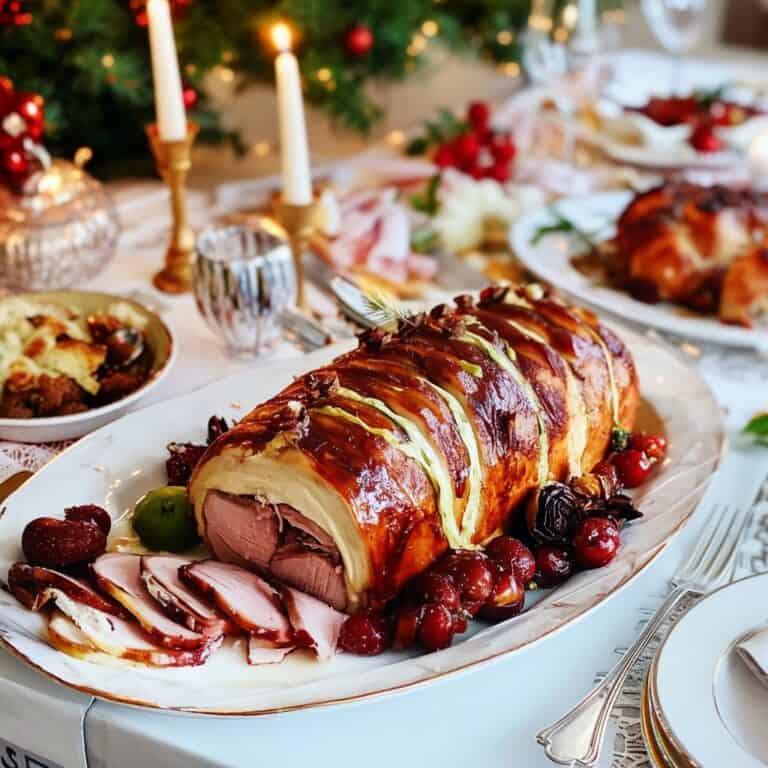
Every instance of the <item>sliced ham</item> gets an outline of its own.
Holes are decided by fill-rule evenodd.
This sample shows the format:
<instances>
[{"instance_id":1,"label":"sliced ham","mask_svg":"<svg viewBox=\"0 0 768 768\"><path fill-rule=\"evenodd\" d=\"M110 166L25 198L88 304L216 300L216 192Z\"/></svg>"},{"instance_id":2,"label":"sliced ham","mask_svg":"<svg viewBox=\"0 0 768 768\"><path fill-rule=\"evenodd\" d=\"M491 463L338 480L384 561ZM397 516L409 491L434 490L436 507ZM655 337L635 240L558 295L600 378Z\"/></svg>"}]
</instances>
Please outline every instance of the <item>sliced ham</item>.
<instances>
[{"instance_id":1,"label":"sliced ham","mask_svg":"<svg viewBox=\"0 0 768 768\"><path fill-rule=\"evenodd\" d=\"M298 543L284 545L277 551L270 564L270 571L277 580L317 597L337 610L344 610L347 602L347 595L342 564L336 564L322 553L308 549Z\"/></svg>"},{"instance_id":2,"label":"sliced ham","mask_svg":"<svg viewBox=\"0 0 768 768\"><path fill-rule=\"evenodd\" d=\"M211 560L206 560L183 566L179 572L182 581L210 597L222 611L247 632L278 645L292 645L293 635L290 623L282 610L279 594L269 584L256 574L234 565Z\"/></svg>"},{"instance_id":3,"label":"sliced ham","mask_svg":"<svg viewBox=\"0 0 768 768\"><path fill-rule=\"evenodd\" d=\"M297 643L312 648L320 661L330 660L336 652L340 631L347 617L314 597L289 587L284 587L281 591L282 598L295 633Z\"/></svg>"},{"instance_id":4,"label":"sliced ham","mask_svg":"<svg viewBox=\"0 0 768 768\"><path fill-rule=\"evenodd\" d=\"M65 611L56 610L52 614L48 625L49 641L53 647L75 657L101 663L116 659L157 667L172 667L195 666L203 664L221 641L214 641L200 648L192 650L164 648L150 641L142 631L138 624L110 615L89 607L73 604Z\"/></svg>"},{"instance_id":5,"label":"sliced ham","mask_svg":"<svg viewBox=\"0 0 768 768\"><path fill-rule=\"evenodd\" d=\"M157 643L168 648L195 649L210 644L211 636L194 631L168 617L151 595L141 579L140 570L141 557L135 554L125 553L109 553L99 557L93 564L92 569L98 587L118 601L128 612L134 616L144 629Z\"/></svg>"},{"instance_id":6,"label":"sliced ham","mask_svg":"<svg viewBox=\"0 0 768 768\"><path fill-rule=\"evenodd\" d=\"M124 616L125 612L117 603L104 597L83 581L51 569L22 563L15 563L8 571L8 588L17 600L30 610L39 611L55 601L58 592L73 600L109 614Z\"/></svg>"},{"instance_id":7,"label":"sliced ham","mask_svg":"<svg viewBox=\"0 0 768 768\"><path fill-rule=\"evenodd\" d=\"M246 567L255 565L266 568L278 545L279 522L272 507L246 498L234 496L217 491L211 491L206 496L203 513L205 519L208 542L215 555L219 560Z\"/></svg>"},{"instance_id":8,"label":"sliced ham","mask_svg":"<svg viewBox=\"0 0 768 768\"><path fill-rule=\"evenodd\" d=\"M141 579L149 593L168 617L195 632L215 637L237 631L225 617L180 580L178 572L182 566L190 564L188 559L170 556L150 555L141 557L140 566Z\"/></svg>"},{"instance_id":9,"label":"sliced ham","mask_svg":"<svg viewBox=\"0 0 768 768\"><path fill-rule=\"evenodd\" d=\"M294 650L294 646L290 645L286 646L277 646L272 643L251 635L249 638L247 655L248 663L252 665L256 665L273 664L282 662L285 657Z\"/></svg>"}]
</instances>

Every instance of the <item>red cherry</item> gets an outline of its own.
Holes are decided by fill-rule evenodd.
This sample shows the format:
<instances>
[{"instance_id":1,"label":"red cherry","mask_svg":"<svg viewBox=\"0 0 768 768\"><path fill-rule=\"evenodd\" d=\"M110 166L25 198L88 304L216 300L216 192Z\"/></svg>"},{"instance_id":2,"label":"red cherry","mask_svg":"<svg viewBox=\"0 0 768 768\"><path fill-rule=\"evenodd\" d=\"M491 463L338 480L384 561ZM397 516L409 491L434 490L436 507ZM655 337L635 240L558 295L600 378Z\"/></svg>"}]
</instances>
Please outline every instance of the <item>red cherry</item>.
<instances>
[{"instance_id":1,"label":"red cherry","mask_svg":"<svg viewBox=\"0 0 768 768\"><path fill-rule=\"evenodd\" d=\"M494 576L489 559L483 553L464 550L455 550L447 555L438 565L436 569L439 573L444 573L450 576L460 593L462 603L469 602L484 602L492 591L494 583Z\"/></svg>"},{"instance_id":2,"label":"red cherry","mask_svg":"<svg viewBox=\"0 0 768 768\"><path fill-rule=\"evenodd\" d=\"M421 622L423 609L423 605L404 605L398 610L395 621L395 629L393 647L397 649L406 649L412 647L416 641Z\"/></svg>"},{"instance_id":3,"label":"red cherry","mask_svg":"<svg viewBox=\"0 0 768 768\"><path fill-rule=\"evenodd\" d=\"M667 448L667 440L663 436L641 432L632 434L629 439L629 444L630 448L644 452L649 459L653 461L660 461L666 456Z\"/></svg>"},{"instance_id":4,"label":"red cherry","mask_svg":"<svg viewBox=\"0 0 768 768\"><path fill-rule=\"evenodd\" d=\"M647 455L642 451L634 449L630 449L613 455L611 460L617 471L622 484L627 488L634 488L642 484L648 477L652 469L652 464Z\"/></svg>"},{"instance_id":5,"label":"red cherry","mask_svg":"<svg viewBox=\"0 0 768 768\"><path fill-rule=\"evenodd\" d=\"M486 548L486 553L499 570L503 573L512 573L523 586L529 583L534 577L536 565L534 557L530 549L519 540L510 536L501 536L491 541Z\"/></svg>"},{"instance_id":6,"label":"red cherry","mask_svg":"<svg viewBox=\"0 0 768 768\"><path fill-rule=\"evenodd\" d=\"M16 149L9 149L4 152L2 156L2 167L9 173L16 175L22 175L27 173L29 169L29 163L27 158L24 153Z\"/></svg>"},{"instance_id":7,"label":"red cherry","mask_svg":"<svg viewBox=\"0 0 768 768\"><path fill-rule=\"evenodd\" d=\"M542 546L535 552L536 564L536 579L544 586L554 586L561 583L571 576L573 569L573 561L568 551L560 548L548 546Z\"/></svg>"},{"instance_id":8,"label":"red cherry","mask_svg":"<svg viewBox=\"0 0 768 768\"><path fill-rule=\"evenodd\" d=\"M454 634L454 620L449 610L443 605L435 603L429 603L424 606L418 636L420 644L427 650L437 650L445 648L451 644Z\"/></svg>"},{"instance_id":9,"label":"red cherry","mask_svg":"<svg viewBox=\"0 0 768 768\"><path fill-rule=\"evenodd\" d=\"M467 630L468 626L468 621L466 617L461 613L454 615L454 622L453 624L454 634L461 634Z\"/></svg>"},{"instance_id":10,"label":"red cherry","mask_svg":"<svg viewBox=\"0 0 768 768\"><path fill-rule=\"evenodd\" d=\"M356 25L349 29L345 36L345 47L348 53L353 56L360 57L369 53L373 46L374 41L374 37L370 28L364 25Z\"/></svg>"},{"instance_id":11,"label":"red cherry","mask_svg":"<svg viewBox=\"0 0 768 768\"><path fill-rule=\"evenodd\" d=\"M494 136L490 149L492 156L497 163L509 163L514 157L516 153L516 148L511 136L506 134Z\"/></svg>"},{"instance_id":12,"label":"red cherry","mask_svg":"<svg viewBox=\"0 0 768 768\"><path fill-rule=\"evenodd\" d=\"M488 169L487 167L476 164L474 165L463 169L465 173L473 177L474 179L479 180L487 177Z\"/></svg>"},{"instance_id":13,"label":"red cherry","mask_svg":"<svg viewBox=\"0 0 768 768\"><path fill-rule=\"evenodd\" d=\"M436 150L433 157L433 162L440 167L456 167L456 156L453 147L449 144L442 144Z\"/></svg>"},{"instance_id":14,"label":"red cherry","mask_svg":"<svg viewBox=\"0 0 768 768\"><path fill-rule=\"evenodd\" d=\"M19 92L16 94L15 109L28 124L42 124L44 117L44 103L42 97L38 94L26 92Z\"/></svg>"},{"instance_id":15,"label":"red cherry","mask_svg":"<svg viewBox=\"0 0 768 768\"><path fill-rule=\"evenodd\" d=\"M458 164L463 167L472 167L476 162L478 157L480 146L477 137L472 133L465 133L457 138L454 142L453 149Z\"/></svg>"},{"instance_id":16,"label":"red cherry","mask_svg":"<svg viewBox=\"0 0 768 768\"><path fill-rule=\"evenodd\" d=\"M689 141L692 147L698 151L704 153L720 151L723 147L723 143L715 133L712 126L705 123L703 123L694 129Z\"/></svg>"},{"instance_id":17,"label":"red cherry","mask_svg":"<svg viewBox=\"0 0 768 768\"><path fill-rule=\"evenodd\" d=\"M614 495L619 493L623 490L623 486L619 477L616 467L608 460L603 460L596 465L592 470L592 474L603 478L605 482L605 486L608 490L608 495Z\"/></svg>"},{"instance_id":18,"label":"red cherry","mask_svg":"<svg viewBox=\"0 0 768 768\"><path fill-rule=\"evenodd\" d=\"M370 656L380 654L390 646L390 633L386 619L381 615L370 613L358 613L348 618L342 627L339 639L339 645L345 651L357 654Z\"/></svg>"},{"instance_id":19,"label":"red cherry","mask_svg":"<svg viewBox=\"0 0 768 768\"><path fill-rule=\"evenodd\" d=\"M514 616L522 611L525 598L525 589L512 571L499 573L493 591L480 610L480 616L491 621L501 621Z\"/></svg>"},{"instance_id":20,"label":"red cherry","mask_svg":"<svg viewBox=\"0 0 768 768\"><path fill-rule=\"evenodd\" d=\"M502 163L497 162L492 165L488 172L488 176L502 184L507 182L510 178L511 174L510 167L508 162Z\"/></svg>"},{"instance_id":21,"label":"red cherry","mask_svg":"<svg viewBox=\"0 0 768 768\"><path fill-rule=\"evenodd\" d=\"M477 130L482 132L487 128L490 118L491 112L490 107L486 101L474 101L469 104L467 112L467 120L470 125Z\"/></svg>"},{"instance_id":22,"label":"red cherry","mask_svg":"<svg viewBox=\"0 0 768 768\"><path fill-rule=\"evenodd\" d=\"M576 558L579 565L584 568L595 568L604 566L614 558L620 546L620 538L618 526L612 519L601 517L590 517L583 521L579 527L574 537L574 546Z\"/></svg>"},{"instance_id":23,"label":"red cherry","mask_svg":"<svg viewBox=\"0 0 768 768\"><path fill-rule=\"evenodd\" d=\"M416 578L411 589L414 601L418 603L428 603L432 602L444 605L453 613L457 613L460 608L460 594L449 575L432 572L426 572Z\"/></svg>"}]
</instances>

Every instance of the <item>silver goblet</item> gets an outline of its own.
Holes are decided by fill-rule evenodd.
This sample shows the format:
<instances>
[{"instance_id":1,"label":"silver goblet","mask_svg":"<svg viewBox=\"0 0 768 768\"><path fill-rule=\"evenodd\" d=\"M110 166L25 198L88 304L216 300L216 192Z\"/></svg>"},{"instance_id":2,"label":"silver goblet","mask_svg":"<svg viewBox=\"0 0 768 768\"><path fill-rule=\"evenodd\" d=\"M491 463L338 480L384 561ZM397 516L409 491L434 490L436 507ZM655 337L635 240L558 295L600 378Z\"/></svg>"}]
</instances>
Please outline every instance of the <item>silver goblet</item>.
<instances>
[{"instance_id":1,"label":"silver goblet","mask_svg":"<svg viewBox=\"0 0 768 768\"><path fill-rule=\"evenodd\" d=\"M290 248L287 242L268 221L254 227L232 226L210 228L199 235L196 246L197 254L193 270L193 289L197 306L207 324L236 354L255 355L273 345L281 336L282 317L285 310L296 304L297 294L296 276Z\"/></svg>"}]
</instances>

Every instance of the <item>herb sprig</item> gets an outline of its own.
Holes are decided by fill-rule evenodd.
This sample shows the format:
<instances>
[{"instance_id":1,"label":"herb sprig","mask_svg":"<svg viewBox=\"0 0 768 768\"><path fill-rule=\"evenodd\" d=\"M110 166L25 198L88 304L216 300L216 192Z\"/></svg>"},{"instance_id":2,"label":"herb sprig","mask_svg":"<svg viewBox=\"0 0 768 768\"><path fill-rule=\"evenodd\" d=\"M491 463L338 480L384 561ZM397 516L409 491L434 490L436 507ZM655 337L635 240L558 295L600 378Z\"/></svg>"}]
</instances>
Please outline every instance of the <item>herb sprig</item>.
<instances>
[{"instance_id":1,"label":"herb sprig","mask_svg":"<svg viewBox=\"0 0 768 768\"><path fill-rule=\"evenodd\" d=\"M536 230L531 240L531 244L535 246L546 236L553 234L560 233L571 235L590 250L594 250L597 246L596 236L598 232L591 233L581 228L554 208L550 208L551 212L555 219L554 223L543 225Z\"/></svg>"}]
</instances>

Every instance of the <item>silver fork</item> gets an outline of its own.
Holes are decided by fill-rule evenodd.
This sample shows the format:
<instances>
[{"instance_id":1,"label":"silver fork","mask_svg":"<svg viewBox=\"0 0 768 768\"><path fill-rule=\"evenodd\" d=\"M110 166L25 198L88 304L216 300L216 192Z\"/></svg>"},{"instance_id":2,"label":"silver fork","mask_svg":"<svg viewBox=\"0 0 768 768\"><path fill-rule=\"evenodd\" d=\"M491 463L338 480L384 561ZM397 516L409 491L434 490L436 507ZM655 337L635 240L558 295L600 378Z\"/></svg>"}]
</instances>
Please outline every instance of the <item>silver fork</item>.
<instances>
[{"instance_id":1,"label":"silver fork","mask_svg":"<svg viewBox=\"0 0 768 768\"><path fill-rule=\"evenodd\" d=\"M556 763L577 768L591 768L599 759L605 733L613 705L631 668L669 615L684 597L703 595L733 580L740 545L751 524L753 511L732 510L725 505L718 516L716 506L712 517L688 559L678 570L670 581L673 590L648 622L641 634L607 676L570 711L552 725L537 733L537 741L544 747L547 757Z\"/></svg>"}]
</instances>

